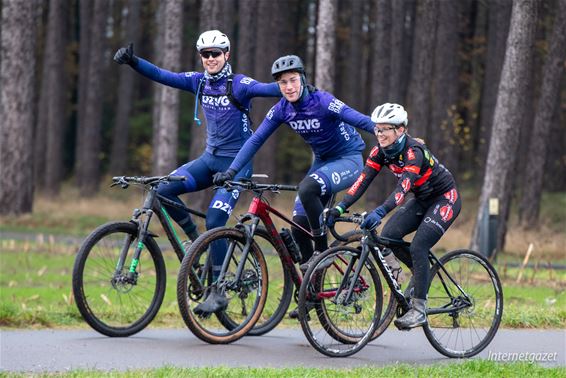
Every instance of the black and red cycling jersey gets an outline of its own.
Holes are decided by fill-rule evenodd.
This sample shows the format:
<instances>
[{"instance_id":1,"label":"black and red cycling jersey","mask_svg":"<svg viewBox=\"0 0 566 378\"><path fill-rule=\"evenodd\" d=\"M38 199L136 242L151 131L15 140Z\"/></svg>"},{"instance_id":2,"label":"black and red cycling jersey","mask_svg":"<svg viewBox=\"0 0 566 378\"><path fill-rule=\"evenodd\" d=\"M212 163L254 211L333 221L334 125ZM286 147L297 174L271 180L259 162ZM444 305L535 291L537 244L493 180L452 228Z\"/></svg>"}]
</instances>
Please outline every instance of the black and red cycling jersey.
<instances>
[{"instance_id":1,"label":"black and red cycling jersey","mask_svg":"<svg viewBox=\"0 0 566 378\"><path fill-rule=\"evenodd\" d=\"M423 200L445 194L450 196L456 185L452 175L432 154L427 147L411 137L407 135L405 146L397 156L387 157L379 146L373 147L366 161L364 169L356 181L350 188L342 201L339 205L346 209L359 199L376 176L384 166L390 169L398 179L398 183L395 189L382 205L387 213L403 202L408 192L413 192L416 198ZM452 194L457 196L455 189Z\"/></svg>"}]
</instances>

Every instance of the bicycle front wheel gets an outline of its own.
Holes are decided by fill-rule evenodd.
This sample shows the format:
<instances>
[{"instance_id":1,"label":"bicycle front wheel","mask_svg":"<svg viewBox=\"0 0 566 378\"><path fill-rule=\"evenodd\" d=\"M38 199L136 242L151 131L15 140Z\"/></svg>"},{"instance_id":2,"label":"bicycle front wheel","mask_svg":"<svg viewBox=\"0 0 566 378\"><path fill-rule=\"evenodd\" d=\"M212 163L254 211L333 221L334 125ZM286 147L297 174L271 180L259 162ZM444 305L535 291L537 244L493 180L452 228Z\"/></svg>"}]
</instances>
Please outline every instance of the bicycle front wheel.
<instances>
[{"instance_id":1,"label":"bicycle front wheel","mask_svg":"<svg viewBox=\"0 0 566 378\"><path fill-rule=\"evenodd\" d=\"M192 245L182 262L177 283L177 298L181 314L186 324L195 335L202 340L214 344L222 344L234 342L245 335L255 324L260 316L266 301L268 273L264 257L257 243L252 241L247 252L245 248L246 240L245 234L238 230L226 227L221 227L209 231L201 235ZM227 307L207 316L195 312L196 307L205 301L213 287L229 300ZM214 277L211 264L212 258L212 250L218 251L218 247L227 250L227 259L224 263L227 267L224 276L219 278ZM241 275L237 275L240 267Z\"/></svg>"},{"instance_id":2,"label":"bicycle front wheel","mask_svg":"<svg viewBox=\"0 0 566 378\"><path fill-rule=\"evenodd\" d=\"M72 278L73 294L80 313L87 323L98 332L111 337L123 337L132 335L144 329L154 318L162 303L166 287L166 269L161 252L153 238L149 237L143 242L145 247L133 272L129 270L134 251L138 244L138 226L131 222L112 222L99 227L88 236L76 256ZM121 255L126 258L124 268L118 271L116 268Z\"/></svg>"},{"instance_id":3,"label":"bicycle front wheel","mask_svg":"<svg viewBox=\"0 0 566 378\"><path fill-rule=\"evenodd\" d=\"M303 331L309 342L317 351L328 356L337 357L349 356L361 350L371 339L380 322L383 299L381 282L377 271L372 261L367 258L358 277L354 277L354 268L358 265L360 251L354 247L340 246L329 249L317 257L306 273L299 292L299 318ZM352 293L348 299L348 290L354 281Z\"/></svg>"},{"instance_id":4,"label":"bicycle front wheel","mask_svg":"<svg viewBox=\"0 0 566 378\"><path fill-rule=\"evenodd\" d=\"M480 352L491 342L497 331L502 317L503 307L503 296L501 284L496 271L486 259L476 252L468 250L457 250L449 253L439 258L444 269L436 263L431 269L431 281L428 292L427 307L427 324L423 326L426 337L433 347L443 355L454 358L465 358L473 356Z\"/></svg>"}]
</instances>

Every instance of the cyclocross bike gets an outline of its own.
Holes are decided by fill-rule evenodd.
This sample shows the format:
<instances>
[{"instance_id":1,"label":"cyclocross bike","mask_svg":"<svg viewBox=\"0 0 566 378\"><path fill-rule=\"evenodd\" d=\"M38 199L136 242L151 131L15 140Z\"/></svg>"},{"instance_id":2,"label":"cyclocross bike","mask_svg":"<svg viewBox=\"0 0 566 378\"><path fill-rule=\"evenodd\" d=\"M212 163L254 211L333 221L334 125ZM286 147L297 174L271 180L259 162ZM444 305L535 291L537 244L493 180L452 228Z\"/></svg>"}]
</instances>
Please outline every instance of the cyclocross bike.
<instances>
[{"instance_id":1,"label":"cyclocross bike","mask_svg":"<svg viewBox=\"0 0 566 378\"><path fill-rule=\"evenodd\" d=\"M368 294L367 284L381 284L378 280L368 278L376 276L376 266L380 271L392 293L390 300L397 302L397 306L388 306L382 319L393 319L388 312L395 308L398 317L410 310L411 285L403 292L384 260L383 248L409 247L411 243L378 236L375 231L364 230L359 247L339 246L331 248L319 255L306 272L299 293L299 319L306 338L315 349L328 356L348 356L360 350L372 339L369 335L373 335L380 324L372 316L382 304L374 303L383 297ZM471 250L454 250L437 258L430 250L428 255L431 266L427 302L427 322L423 327L426 336L433 347L443 355L454 358L465 358L473 356L482 351L491 341L497 332L503 312L503 294L500 280L495 270L485 257ZM363 223L364 215L356 214L336 220L359 224ZM336 333L335 328L345 329L348 325L350 330L349 339L343 337L343 333ZM331 228L336 238L342 238Z\"/></svg>"},{"instance_id":2,"label":"cyclocross bike","mask_svg":"<svg viewBox=\"0 0 566 378\"><path fill-rule=\"evenodd\" d=\"M200 236L192 245L182 263L178 281L178 299L180 311L188 327L202 340L212 343L217 343L220 336L236 327L226 312L218 312L215 317L202 317L193 312L194 308L206 299L206 293L196 292L191 284L190 272L196 269L202 273L201 282L213 282L206 274L210 275L209 261L210 247L218 243L224 244L229 252L225 258L221 275L230 279L247 279L255 285L262 284L266 289L264 310L249 318L256 324L248 324L246 328L248 335L261 335L270 331L278 325L286 314L293 296L297 302L299 288L302 281L302 273L297 266L302 257L289 229L283 228L279 233L271 217L273 215L301 232L312 240L312 233L298 225L269 204L264 192L277 193L281 191L297 191L297 186L273 184L262 184L247 180L225 182L226 190L251 191L254 195L247 213L240 217L235 227L221 227L208 231ZM249 270L241 269L234 262L249 259L249 255L256 262L268 262L265 275L258 277ZM335 241L332 246L342 243L358 243L361 235L358 231L344 234L340 242ZM243 300L230 295L230 284L220 281L215 285L228 295L230 303ZM236 260L231 262L232 255L236 256ZM381 285L372 285L377 288L381 289ZM374 337L378 336L378 329Z\"/></svg>"},{"instance_id":3,"label":"cyclocross bike","mask_svg":"<svg viewBox=\"0 0 566 378\"><path fill-rule=\"evenodd\" d=\"M185 253L182 243L174 228L164 205L175 207L205 219L204 214L167 199L157 193L157 186L162 183L185 180L184 176L127 177L113 177L113 185L125 189L132 185L141 186L146 192L142 209L135 209L129 222L117 221L104 224L93 231L85 240L79 250L75 260L72 285L75 301L82 316L91 327L102 334L113 337L123 337L132 335L144 329L154 318L162 303L166 288L166 270L162 252L155 239L157 235L149 231L150 221L156 214L178 259L182 261Z\"/></svg>"}]
</instances>

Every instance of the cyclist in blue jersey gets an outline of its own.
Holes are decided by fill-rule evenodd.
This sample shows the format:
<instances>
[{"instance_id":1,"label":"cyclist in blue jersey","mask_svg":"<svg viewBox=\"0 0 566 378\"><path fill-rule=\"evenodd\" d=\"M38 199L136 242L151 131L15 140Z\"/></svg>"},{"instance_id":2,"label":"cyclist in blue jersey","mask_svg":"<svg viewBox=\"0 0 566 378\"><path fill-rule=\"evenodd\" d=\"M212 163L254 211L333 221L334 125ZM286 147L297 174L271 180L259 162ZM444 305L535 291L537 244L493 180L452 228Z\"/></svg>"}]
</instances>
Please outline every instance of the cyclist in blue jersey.
<instances>
[{"instance_id":1,"label":"cyclist in blue jersey","mask_svg":"<svg viewBox=\"0 0 566 378\"><path fill-rule=\"evenodd\" d=\"M327 247L327 241L324 229L320 222L320 216L331 195L352 185L363 168L362 152L365 146L364 142L354 127L373 133L373 123L370 118L349 107L329 93L319 90L307 84L303 63L298 56L288 55L278 59L273 63L271 73L278 84L283 97L276 105L271 108L256 132L244 145L226 172L216 174L214 180L218 184L231 179L246 166L268 137L283 123L287 124L309 144L315 156L314 161L306 176L300 183L293 213L293 220L305 228L311 230L315 236L314 250L311 241L299 232L293 229L293 235L299 245L302 256L302 270L306 269L314 251L323 252Z\"/></svg>"},{"instance_id":2,"label":"cyclist in blue jersey","mask_svg":"<svg viewBox=\"0 0 566 378\"><path fill-rule=\"evenodd\" d=\"M233 74L231 66L228 61L230 56L230 41L225 34L217 30L211 30L200 34L196 45L205 72L186 72L174 73L158 67L134 54L132 44L117 51L113 59L118 63L130 65L136 71L152 80L168 86L188 91L195 94L195 121L200 125L198 114L198 105L200 101L206 120L207 133L206 140L206 149L200 157L177 168L172 174L187 176L186 181L165 183L158 188L158 193L178 203L183 203L178 195L203 190L213 185L213 174L227 170L240 149L252 134L249 112L251 99L255 97L282 97L276 83L261 83L242 74ZM206 228L210 229L225 225L238 199L238 193L220 189L214 194L207 211ZM196 226L190 216L184 212L172 207L167 207L170 214L193 242L198 236ZM226 249L223 245L215 245L211 254L213 258L213 274L219 274ZM219 303L220 308L226 305L228 301L212 292L204 303L203 314L207 314L208 302ZM251 177L252 167L251 162L242 166L238 177Z\"/></svg>"}]
</instances>

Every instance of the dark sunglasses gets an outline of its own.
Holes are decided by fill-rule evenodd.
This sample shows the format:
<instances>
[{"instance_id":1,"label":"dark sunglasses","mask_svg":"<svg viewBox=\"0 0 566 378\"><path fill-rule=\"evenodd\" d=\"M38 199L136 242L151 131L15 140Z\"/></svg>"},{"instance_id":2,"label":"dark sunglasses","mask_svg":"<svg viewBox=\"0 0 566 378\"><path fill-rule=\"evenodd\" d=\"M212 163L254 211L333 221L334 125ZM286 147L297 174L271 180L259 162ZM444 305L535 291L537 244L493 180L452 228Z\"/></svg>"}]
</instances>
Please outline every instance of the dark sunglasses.
<instances>
[{"instance_id":1,"label":"dark sunglasses","mask_svg":"<svg viewBox=\"0 0 566 378\"><path fill-rule=\"evenodd\" d=\"M214 51L204 51L200 52L200 54L203 58L207 59L211 57L216 58L222 54L222 51L212 50Z\"/></svg>"}]
</instances>

